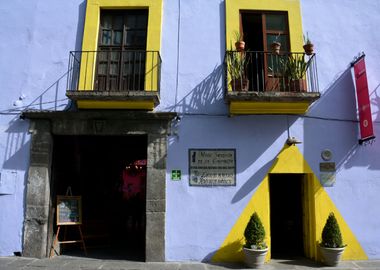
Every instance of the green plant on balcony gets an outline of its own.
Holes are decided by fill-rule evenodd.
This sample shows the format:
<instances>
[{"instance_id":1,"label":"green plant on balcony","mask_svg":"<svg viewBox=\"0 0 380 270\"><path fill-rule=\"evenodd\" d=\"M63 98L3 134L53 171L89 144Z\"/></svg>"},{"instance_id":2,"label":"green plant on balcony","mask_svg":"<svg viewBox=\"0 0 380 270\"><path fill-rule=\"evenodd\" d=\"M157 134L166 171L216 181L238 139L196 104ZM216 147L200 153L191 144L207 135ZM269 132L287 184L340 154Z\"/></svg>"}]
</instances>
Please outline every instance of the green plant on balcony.
<instances>
[{"instance_id":1,"label":"green plant on balcony","mask_svg":"<svg viewBox=\"0 0 380 270\"><path fill-rule=\"evenodd\" d=\"M239 31L234 31L235 43L235 47L238 52L243 52L245 49L244 34Z\"/></svg>"},{"instance_id":2,"label":"green plant on balcony","mask_svg":"<svg viewBox=\"0 0 380 270\"><path fill-rule=\"evenodd\" d=\"M231 79L230 84L233 91L246 91L248 90L249 82L247 78L246 79L246 74L247 58L245 53L243 52L229 51L226 56L226 61L229 78Z\"/></svg>"},{"instance_id":3,"label":"green plant on balcony","mask_svg":"<svg viewBox=\"0 0 380 270\"><path fill-rule=\"evenodd\" d=\"M304 55L289 55L287 59L286 58L284 66L285 68L285 76L287 89L290 91L302 92L306 91L307 86L306 85L306 78L305 80L307 70L309 66L309 62L306 62L303 56Z\"/></svg>"}]
</instances>

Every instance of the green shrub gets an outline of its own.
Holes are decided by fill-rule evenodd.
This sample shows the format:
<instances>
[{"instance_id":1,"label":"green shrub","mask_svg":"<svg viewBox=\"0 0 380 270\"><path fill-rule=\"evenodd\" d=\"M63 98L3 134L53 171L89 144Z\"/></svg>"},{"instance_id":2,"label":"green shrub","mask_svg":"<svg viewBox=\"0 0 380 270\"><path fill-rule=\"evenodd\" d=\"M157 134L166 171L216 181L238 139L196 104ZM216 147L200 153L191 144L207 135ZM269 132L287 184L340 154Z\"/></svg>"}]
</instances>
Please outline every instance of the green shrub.
<instances>
[{"instance_id":1,"label":"green shrub","mask_svg":"<svg viewBox=\"0 0 380 270\"><path fill-rule=\"evenodd\" d=\"M322 241L321 245L324 247L331 248L339 248L344 247L341 232L337 221L334 215L331 211L322 232Z\"/></svg>"},{"instance_id":2,"label":"green shrub","mask_svg":"<svg viewBox=\"0 0 380 270\"><path fill-rule=\"evenodd\" d=\"M257 213L253 213L245 229L244 234L246 242L245 245L246 248L252 248L252 246L256 249L263 249L267 248L265 241L264 242L265 236L265 230L263 225Z\"/></svg>"}]
</instances>

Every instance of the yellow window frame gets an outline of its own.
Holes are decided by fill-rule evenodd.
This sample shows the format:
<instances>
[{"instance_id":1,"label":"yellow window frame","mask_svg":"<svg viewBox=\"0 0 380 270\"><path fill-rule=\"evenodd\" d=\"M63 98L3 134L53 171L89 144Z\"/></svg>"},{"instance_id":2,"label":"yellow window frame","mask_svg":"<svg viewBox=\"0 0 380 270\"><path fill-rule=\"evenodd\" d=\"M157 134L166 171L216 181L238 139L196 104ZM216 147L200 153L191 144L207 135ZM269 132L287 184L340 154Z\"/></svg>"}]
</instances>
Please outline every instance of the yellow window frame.
<instances>
[{"instance_id":1,"label":"yellow window frame","mask_svg":"<svg viewBox=\"0 0 380 270\"><path fill-rule=\"evenodd\" d=\"M83 52L93 52L98 50L98 44L100 21L100 13L102 9L111 9L115 10L120 9L148 9L147 43L146 47L146 51L160 51L161 43L162 12L163 0L87 0L86 13L83 37L82 48ZM93 57L87 57L83 53L81 61L80 76L78 90L93 90L95 81L96 55ZM160 61L158 54L153 54L149 53L149 58L147 54L145 74L145 91L149 91L158 90L159 83L158 76Z\"/></svg>"},{"instance_id":2,"label":"yellow window frame","mask_svg":"<svg viewBox=\"0 0 380 270\"><path fill-rule=\"evenodd\" d=\"M225 0L226 20L226 47L228 51L230 44L234 44L234 31L240 31L240 10L245 10L260 11L264 12L269 11L279 11L288 13L289 34L290 40L290 47L295 52L303 52L303 40L302 21L300 5L300 1L298 0L291 1L287 0L254 0L256 1L248 0Z\"/></svg>"}]
</instances>

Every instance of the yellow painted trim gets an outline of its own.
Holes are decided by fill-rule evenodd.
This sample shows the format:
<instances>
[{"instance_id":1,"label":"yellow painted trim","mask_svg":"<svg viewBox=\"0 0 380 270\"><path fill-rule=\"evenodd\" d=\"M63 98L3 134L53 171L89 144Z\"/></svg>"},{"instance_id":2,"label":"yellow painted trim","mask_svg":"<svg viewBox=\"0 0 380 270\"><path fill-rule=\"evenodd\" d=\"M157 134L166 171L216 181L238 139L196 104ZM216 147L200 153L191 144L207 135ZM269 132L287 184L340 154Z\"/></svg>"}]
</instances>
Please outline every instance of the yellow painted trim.
<instances>
[{"instance_id":1,"label":"yellow painted trim","mask_svg":"<svg viewBox=\"0 0 380 270\"><path fill-rule=\"evenodd\" d=\"M232 50L231 45L235 43L234 36L234 32L240 30L240 10L265 11L280 11L288 13L289 35L291 52L303 52L303 39L302 20L299 0L254 0L225 0L226 20L226 46L227 50ZM228 87L228 91L232 91L230 84Z\"/></svg>"},{"instance_id":2,"label":"yellow painted trim","mask_svg":"<svg viewBox=\"0 0 380 270\"><path fill-rule=\"evenodd\" d=\"M276 158L273 164L241 214L218 250L214 255L212 259L213 262L239 262L243 261L242 247L244 243L244 230L250 216L254 211L258 212L267 233L266 240L270 247L270 224L269 173L296 173L305 175L304 200L303 205L308 208L305 216L304 225L306 236L304 242L306 256L314 259L320 261L321 257L319 253L318 243L320 242L321 234L323 227L330 212L334 212L339 223L344 241L348 245L343 255L343 260L367 260L368 258L360 244L352 232L335 205L321 185L317 177L313 172L301 153L296 146L291 146L285 145ZM270 253L267 254L266 260L270 260Z\"/></svg>"},{"instance_id":3,"label":"yellow painted trim","mask_svg":"<svg viewBox=\"0 0 380 270\"><path fill-rule=\"evenodd\" d=\"M77 101L78 108L83 109L132 109L139 110L137 109L146 110L153 110L154 108L154 102L152 101L98 101L80 100L82 101Z\"/></svg>"},{"instance_id":4,"label":"yellow painted trim","mask_svg":"<svg viewBox=\"0 0 380 270\"><path fill-rule=\"evenodd\" d=\"M148 9L147 45L146 47L146 51L160 51L161 41L162 13L163 1L158 0L87 0L86 15L83 38L82 51L96 51L98 47L98 39L100 20L100 13L101 9ZM94 85L96 54L94 53L90 53L86 55L82 54L79 85L77 90L94 90ZM147 91L158 90L158 85L159 81L157 75L159 60L158 56L154 54L148 54L146 61L145 90Z\"/></svg>"},{"instance_id":5,"label":"yellow painted trim","mask_svg":"<svg viewBox=\"0 0 380 270\"><path fill-rule=\"evenodd\" d=\"M307 111L310 104L307 102L266 102L244 101L230 101L230 114L234 115L245 114L303 114Z\"/></svg>"},{"instance_id":6,"label":"yellow painted trim","mask_svg":"<svg viewBox=\"0 0 380 270\"><path fill-rule=\"evenodd\" d=\"M302 22L300 5L299 0L295 0L291 1L287 0L254 0L256 1L248 0L225 0L226 20L226 48L230 49L229 48L231 43L234 44L234 37L233 33L236 31L239 31L239 11L242 10L274 11L283 11L288 12L289 29L290 43L290 47L293 52L303 52L303 39Z\"/></svg>"}]
</instances>

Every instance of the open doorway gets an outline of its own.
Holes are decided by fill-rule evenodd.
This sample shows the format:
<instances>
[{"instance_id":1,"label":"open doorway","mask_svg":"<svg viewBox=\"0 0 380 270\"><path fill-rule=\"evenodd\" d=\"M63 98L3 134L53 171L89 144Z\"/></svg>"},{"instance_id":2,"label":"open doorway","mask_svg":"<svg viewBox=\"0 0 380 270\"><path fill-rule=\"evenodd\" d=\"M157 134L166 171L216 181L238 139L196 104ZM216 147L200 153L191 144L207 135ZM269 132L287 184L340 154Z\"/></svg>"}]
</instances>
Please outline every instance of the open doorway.
<instances>
[{"instance_id":1,"label":"open doorway","mask_svg":"<svg viewBox=\"0 0 380 270\"><path fill-rule=\"evenodd\" d=\"M284 60L282 54L290 51L290 45L288 21L288 15L286 12L252 11L241 11L240 16L240 30L244 37L246 44L246 57L248 60L246 71L246 75L250 81L249 86L249 91L279 91L281 87L280 83L283 69L282 64ZM279 56L271 52L271 44L275 41L281 43L281 52Z\"/></svg>"},{"instance_id":2,"label":"open doorway","mask_svg":"<svg viewBox=\"0 0 380 270\"><path fill-rule=\"evenodd\" d=\"M65 195L68 187L71 187L72 195L82 196L82 212L83 220L82 229L89 257L145 261L145 233L146 171L147 149L147 136L54 136L54 145L52 169L52 194L54 208L56 195ZM63 245L62 254L82 255L80 245Z\"/></svg>"},{"instance_id":3,"label":"open doorway","mask_svg":"<svg viewBox=\"0 0 380 270\"><path fill-rule=\"evenodd\" d=\"M271 238L271 248L272 258L292 258L302 256L304 256L303 221L303 190L304 174L270 174L269 182L270 194L270 216Z\"/></svg>"}]
</instances>

